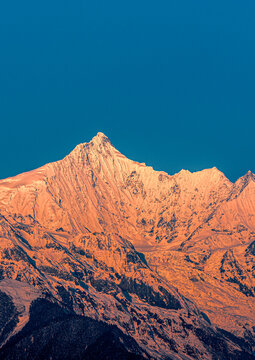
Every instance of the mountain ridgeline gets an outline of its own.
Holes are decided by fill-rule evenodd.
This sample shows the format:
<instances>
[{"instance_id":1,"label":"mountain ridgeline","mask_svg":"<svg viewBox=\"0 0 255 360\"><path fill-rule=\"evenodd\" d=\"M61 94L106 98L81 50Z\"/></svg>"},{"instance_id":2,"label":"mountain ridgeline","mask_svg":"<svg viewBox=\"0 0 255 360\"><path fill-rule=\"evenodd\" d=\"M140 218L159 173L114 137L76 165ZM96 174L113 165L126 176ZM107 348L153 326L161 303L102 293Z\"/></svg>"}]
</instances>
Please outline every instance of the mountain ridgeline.
<instances>
[{"instance_id":1,"label":"mountain ridgeline","mask_svg":"<svg viewBox=\"0 0 255 360\"><path fill-rule=\"evenodd\" d=\"M113 147L109 139L99 132L89 143L81 144L62 160L20 175L0 181L0 359L98 359L254 359L255 339L255 176L250 172L232 184L216 167L193 173L184 170L172 176L128 159Z\"/></svg>"}]
</instances>

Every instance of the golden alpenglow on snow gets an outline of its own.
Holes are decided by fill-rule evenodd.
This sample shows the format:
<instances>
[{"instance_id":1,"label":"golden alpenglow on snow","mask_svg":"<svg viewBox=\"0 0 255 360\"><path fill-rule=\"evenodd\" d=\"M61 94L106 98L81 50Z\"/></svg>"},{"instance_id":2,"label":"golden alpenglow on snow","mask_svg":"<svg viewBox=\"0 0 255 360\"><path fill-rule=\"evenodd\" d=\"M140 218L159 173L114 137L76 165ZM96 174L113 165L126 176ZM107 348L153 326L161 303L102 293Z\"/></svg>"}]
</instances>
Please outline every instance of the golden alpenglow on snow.
<instances>
[{"instance_id":1,"label":"golden alpenglow on snow","mask_svg":"<svg viewBox=\"0 0 255 360\"><path fill-rule=\"evenodd\" d=\"M115 149L105 134L99 133L88 143L80 144L62 160L45 165L38 169L0 181L0 304L2 309L0 319L0 356L1 360L54 359L184 359L249 359L254 359L255 331L255 176L249 172L232 184L216 167L193 173L183 170L173 176L128 159Z\"/></svg>"}]
</instances>

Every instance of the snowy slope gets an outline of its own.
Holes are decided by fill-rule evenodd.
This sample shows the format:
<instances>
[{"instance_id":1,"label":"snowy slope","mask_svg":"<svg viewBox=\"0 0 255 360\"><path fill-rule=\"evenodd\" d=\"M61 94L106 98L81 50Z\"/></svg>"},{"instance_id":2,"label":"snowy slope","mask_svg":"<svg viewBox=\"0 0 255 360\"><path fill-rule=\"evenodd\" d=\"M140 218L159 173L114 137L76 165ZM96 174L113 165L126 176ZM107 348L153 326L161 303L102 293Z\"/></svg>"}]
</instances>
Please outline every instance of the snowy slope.
<instances>
[{"instance_id":1,"label":"snowy slope","mask_svg":"<svg viewBox=\"0 0 255 360\"><path fill-rule=\"evenodd\" d=\"M245 347L248 352L253 342L254 310L254 213L254 175L250 173L233 184L216 167L195 173L184 171L172 176L128 159L117 151L104 134L99 133L90 143L78 145L65 159L44 166L39 169L0 181L0 228L1 276L31 285L44 296L80 315L84 315L116 325L125 333L133 337L144 351L157 358L170 357L210 359L214 356L232 358ZM227 339L217 327L246 338L250 345L238 345L235 338ZM196 304L206 315L200 314ZM196 305L185 299L190 298ZM207 315L213 323L211 327Z\"/></svg>"}]
</instances>

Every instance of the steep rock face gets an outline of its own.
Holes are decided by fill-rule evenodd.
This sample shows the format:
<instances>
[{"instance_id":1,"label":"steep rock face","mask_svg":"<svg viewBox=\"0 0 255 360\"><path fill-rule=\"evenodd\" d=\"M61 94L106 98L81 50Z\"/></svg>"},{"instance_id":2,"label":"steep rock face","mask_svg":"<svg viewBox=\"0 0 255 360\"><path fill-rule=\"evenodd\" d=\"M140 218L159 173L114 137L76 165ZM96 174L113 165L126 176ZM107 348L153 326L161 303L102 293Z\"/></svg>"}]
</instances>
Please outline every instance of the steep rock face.
<instances>
[{"instance_id":1,"label":"steep rock face","mask_svg":"<svg viewBox=\"0 0 255 360\"><path fill-rule=\"evenodd\" d=\"M114 148L107 137L100 133L90 143L78 145L64 160L46 165L39 169L0 181L0 226L1 276L27 283L35 287L43 296L80 315L85 315L117 325L123 332L133 337L142 349L154 357L189 358L237 358L248 354L238 355L242 351L236 340L228 339L211 327L208 318L200 314L194 305L180 295L171 284L177 287L180 293L193 300L209 317L213 325L246 337L250 342L243 347L250 352L254 328L254 256L253 252L254 230L254 176L250 173L233 184L219 171L215 168L193 173L184 170L173 176L127 159Z\"/></svg>"},{"instance_id":2,"label":"steep rock face","mask_svg":"<svg viewBox=\"0 0 255 360\"><path fill-rule=\"evenodd\" d=\"M7 208L9 213L33 218L41 224L52 230L56 230L61 226L67 231L75 233L88 229L92 232L97 231L102 231L110 233L118 233L132 241L139 247L152 246L159 243L167 247L175 239L175 245L188 237L206 219L222 200L229 196L232 186L222 173L215 168L195 173L183 171L176 175L170 176L163 172L156 172L150 167L131 161L117 151L103 134L99 133L90 143L78 145L67 157L60 161L45 166L39 169L0 182L0 202L3 210Z\"/></svg>"},{"instance_id":3,"label":"steep rock face","mask_svg":"<svg viewBox=\"0 0 255 360\"><path fill-rule=\"evenodd\" d=\"M22 330L9 341L0 351L1 359L11 359L15 360L36 359L40 360L52 359L61 360L65 359L69 360L76 359L109 359L140 360L145 359L141 350L138 345L132 338L125 335L116 327L99 322L83 316L78 316L74 313L66 310L44 299L38 299L32 303L30 311L30 317L29 321Z\"/></svg>"},{"instance_id":4,"label":"steep rock face","mask_svg":"<svg viewBox=\"0 0 255 360\"><path fill-rule=\"evenodd\" d=\"M255 203L255 188L254 175L249 172L232 186L229 196L216 207L206 221L202 222L196 230L184 240L177 251L166 252L158 251L148 255L147 260L157 266L158 272L166 278L188 297L196 302L200 309L208 313L211 320L219 326L238 335L244 335L250 338L254 336L255 307L254 294L255 285L254 268L254 255L252 251L252 245L255 239L254 225Z\"/></svg>"},{"instance_id":5,"label":"steep rock face","mask_svg":"<svg viewBox=\"0 0 255 360\"><path fill-rule=\"evenodd\" d=\"M5 225L6 234L11 240L1 248L1 270L3 279L0 283L0 287L12 297L14 303L21 299L19 307L25 306L25 298L23 288L25 282L27 288L28 300L38 297L45 298L67 310L81 316L88 316L94 319L117 325L121 331L134 339L138 344L140 353L147 357L147 353L154 358L184 358L188 355L200 359L211 357L212 347L211 340L216 347L220 357L223 353L236 359L241 354L250 355L237 344L224 338L214 329L207 322L192 303L185 299L168 283L163 280L149 268L142 254L136 252L131 243L118 235L106 235L102 233L86 233L80 234L75 237L62 231L53 233L39 227L37 223L26 227L19 228L20 224L10 218L2 220ZM19 340L18 347L27 346L32 355L38 348L33 349L30 337L26 336L24 340ZM15 321L14 334L21 330L28 320L33 323L30 310L30 319ZM40 333L44 338L42 347L48 339L48 334L55 331L50 324L47 332ZM17 351L13 355L5 350L4 355L8 358L15 358ZM13 348L11 338L4 348L9 349ZM34 329L30 336L37 338L37 333ZM14 289L13 282L15 282L16 293L9 289ZM34 241L34 229L37 237Z\"/></svg>"}]
</instances>

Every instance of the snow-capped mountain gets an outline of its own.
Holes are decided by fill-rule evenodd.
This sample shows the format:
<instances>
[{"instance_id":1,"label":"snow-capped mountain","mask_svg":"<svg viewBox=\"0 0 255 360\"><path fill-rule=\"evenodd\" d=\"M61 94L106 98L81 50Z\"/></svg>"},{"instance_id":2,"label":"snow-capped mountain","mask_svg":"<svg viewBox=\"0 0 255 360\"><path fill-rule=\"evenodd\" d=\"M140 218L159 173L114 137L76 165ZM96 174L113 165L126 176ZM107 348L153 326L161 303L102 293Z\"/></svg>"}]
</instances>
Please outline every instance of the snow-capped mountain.
<instances>
[{"instance_id":1,"label":"snow-capped mountain","mask_svg":"<svg viewBox=\"0 0 255 360\"><path fill-rule=\"evenodd\" d=\"M0 181L0 289L1 317L0 340L2 345L0 357L6 359L44 358L49 359L93 359L92 353L98 353L97 358L122 359L253 359L255 320L255 269L254 265L255 247L255 176L250 172L233 184L216 167L194 173L184 170L172 176L128 159L115 149L105 134L99 133L88 143L80 144L64 159L29 172ZM64 340L65 352L56 338L60 333ZM26 349L22 358L21 349Z\"/></svg>"}]
</instances>

